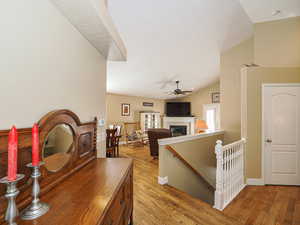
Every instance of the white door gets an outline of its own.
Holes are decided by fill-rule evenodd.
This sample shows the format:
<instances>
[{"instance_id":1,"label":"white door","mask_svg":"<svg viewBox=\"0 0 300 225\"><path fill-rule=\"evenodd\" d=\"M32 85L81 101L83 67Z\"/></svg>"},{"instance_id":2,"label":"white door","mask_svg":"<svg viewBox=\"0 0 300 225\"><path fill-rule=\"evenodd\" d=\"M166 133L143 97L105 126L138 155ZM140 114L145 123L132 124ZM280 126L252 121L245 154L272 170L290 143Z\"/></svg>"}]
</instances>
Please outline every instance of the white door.
<instances>
[{"instance_id":1,"label":"white door","mask_svg":"<svg viewBox=\"0 0 300 225\"><path fill-rule=\"evenodd\" d=\"M300 185L300 86L284 85L280 86L278 85L270 86L265 86L263 90L263 127L264 145L265 179L265 184L299 185Z\"/></svg>"}]
</instances>

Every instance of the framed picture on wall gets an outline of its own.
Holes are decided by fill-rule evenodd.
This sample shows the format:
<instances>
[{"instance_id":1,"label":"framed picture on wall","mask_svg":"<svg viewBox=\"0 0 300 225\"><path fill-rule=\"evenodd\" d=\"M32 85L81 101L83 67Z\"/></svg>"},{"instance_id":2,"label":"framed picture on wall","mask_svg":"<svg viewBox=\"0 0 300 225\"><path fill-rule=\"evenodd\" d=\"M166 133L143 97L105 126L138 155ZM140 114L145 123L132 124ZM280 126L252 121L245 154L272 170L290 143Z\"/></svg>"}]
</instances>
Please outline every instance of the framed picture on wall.
<instances>
[{"instance_id":1,"label":"framed picture on wall","mask_svg":"<svg viewBox=\"0 0 300 225\"><path fill-rule=\"evenodd\" d=\"M215 92L213 93L212 94L212 103L220 103L220 92Z\"/></svg>"},{"instance_id":2,"label":"framed picture on wall","mask_svg":"<svg viewBox=\"0 0 300 225\"><path fill-rule=\"evenodd\" d=\"M143 106L146 107L153 107L154 105L154 103L152 102L143 102Z\"/></svg>"},{"instance_id":3,"label":"framed picture on wall","mask_svg":"<svg viewBox=\"0 0 300 225\"><path fill-rule=\"evenodd\" d=\"M124 103L121 105L121 112L122 116L130 116L130 104Z\"/></svg>"}]
</instances>

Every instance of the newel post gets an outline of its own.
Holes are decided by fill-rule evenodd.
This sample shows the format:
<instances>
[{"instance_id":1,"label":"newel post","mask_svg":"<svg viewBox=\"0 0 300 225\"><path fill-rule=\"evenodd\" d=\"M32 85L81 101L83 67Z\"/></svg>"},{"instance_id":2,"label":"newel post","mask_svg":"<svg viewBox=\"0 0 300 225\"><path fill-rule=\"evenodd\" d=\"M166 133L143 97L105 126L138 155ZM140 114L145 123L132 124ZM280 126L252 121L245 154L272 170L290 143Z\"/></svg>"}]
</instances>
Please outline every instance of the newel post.
<instances>
[{"instance_id":1,"label":"newel post","mask_svg":"<svg viewBox=\"0 0 300 225\"><path fill-rule=\"evenodd\" d=\"M223 192L224 194L223 185L223 150L222 141L220 140L218 140L216 145L215 147L215 151L217 163L216 176L216 182L215 199L215 203L214 208L218 209L219 210L223 210L224 203Z\"/></svg>"},{"instance_id":2,"label":"newel post","mask_svg":"<svg viewBox=\"0 0 300 225\"><path fill-rule=\"evenodd\" d=\"M243 171L243 184L247 183L246 182L245 178L246 176L246 170L245 165L246 161L245 163L246 148L246 142L247 144L246 138L242 138L243 143L242 145L242 149L241 153L242 157L242 163L241 167L242 166L241 170Z\"/></svg>"}]
</instances>

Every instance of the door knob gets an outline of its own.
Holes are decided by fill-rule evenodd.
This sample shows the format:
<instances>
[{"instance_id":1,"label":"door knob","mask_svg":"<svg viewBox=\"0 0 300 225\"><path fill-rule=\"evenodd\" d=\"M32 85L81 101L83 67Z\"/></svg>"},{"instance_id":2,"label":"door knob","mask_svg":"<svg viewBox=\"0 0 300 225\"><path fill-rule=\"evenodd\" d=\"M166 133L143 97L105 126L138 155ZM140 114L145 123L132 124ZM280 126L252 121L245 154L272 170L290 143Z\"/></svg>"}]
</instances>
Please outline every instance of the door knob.
<instances>
[{"instance_id":1,"label":"door knob","mask_svg":"<svg viewBox=\"0 0 300 225\"><path fill-rule=\"evenodd\" d=\"M272 140L270 139L266 139L267 144L268 143L272 143Z\"/></svg>"}]
</instances>

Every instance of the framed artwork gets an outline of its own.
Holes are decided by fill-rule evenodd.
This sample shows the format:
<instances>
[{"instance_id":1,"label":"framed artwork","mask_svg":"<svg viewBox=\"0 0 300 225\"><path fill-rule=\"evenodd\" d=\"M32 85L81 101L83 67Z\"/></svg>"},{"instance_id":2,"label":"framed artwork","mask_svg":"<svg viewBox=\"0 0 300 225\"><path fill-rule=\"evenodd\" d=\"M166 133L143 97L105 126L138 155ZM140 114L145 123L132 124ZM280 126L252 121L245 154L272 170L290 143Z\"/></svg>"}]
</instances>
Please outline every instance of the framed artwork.
<instances>
[{"instance_id":1,"label":"framed artwork","mask_svg":"<svg viewBox=\"0 0 300 225\"><path fill-rule=\"evenodd\" d=\"M212 94L212 103L220 103L220 92L215 92L213 93Z\"/></svg>"},{"instance_id":2,"label":"framed artwork","mask_svg":"<svg viewBox=\"0 0 300 225\"><path fill-rule=\"evenodd\" d=\"M153 107L154 105L154 103L152 102L143 102L143 106L146 107Z\"/></svg>"},{"instance_id":3,"label":"framed artwork","mask_svg":"<svg viewBox=\"0 0 300 225\"><path fill-rule=\"evenodd\" d=\"M121 112L122 116L130 116L130 104L124 103L121 105Z\"/></svg>"}]
</instances>

